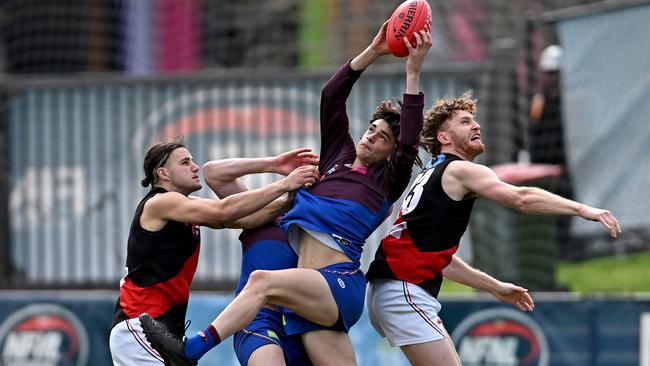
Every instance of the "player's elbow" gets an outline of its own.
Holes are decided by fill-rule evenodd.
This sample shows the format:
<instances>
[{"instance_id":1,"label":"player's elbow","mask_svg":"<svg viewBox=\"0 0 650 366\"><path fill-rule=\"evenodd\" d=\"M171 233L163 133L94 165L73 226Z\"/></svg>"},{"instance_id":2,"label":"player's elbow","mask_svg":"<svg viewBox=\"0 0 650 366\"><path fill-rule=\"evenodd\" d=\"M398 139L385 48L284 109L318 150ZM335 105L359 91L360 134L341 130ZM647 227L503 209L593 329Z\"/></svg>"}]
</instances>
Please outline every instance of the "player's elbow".
<instances>
[{"instance_id":1,"label":"player's elbow","mask_svg":"<svg viewBox=\"0 0 650 366\"><path fill-rule=\"evenodd\" d=\"M535 200L534 190L530 187L519 187L515 198L511 206L515 209L521 212L530 212Z\"/></svg>"},{"instance_id":2,"label":"player's elbow","mask_svg":"<svg viewBox=\"0 0 650 366\"><path fill-rule=\"evenodd\" d=\"M247 230L248 229L253 229L260 226L250 215L227 223L226 227L230 228Z\"/></svg>"},{"instance_id":3,"label":"player's elbow","mask_svg":"<svg viewBox=\"0 0 650 366\"><path fill-rule=\"evenodd\" d=\"M336 86L329 83L328 83L322 87L321 92L321 103L325 102L327 104L336 101L337 103L340 99L340 97L337 98L338 90Z\"/></svg>"},{"instance_id":4,"label":"player's elbow","mask_svg":"<svg viewBox=\"0 0 650 366\"><path fill-rule=\"evenodd\" d=\"M327 85L326 85L322 87L321 92L321 100L326 100L330 98L333 94L334 91L332 87L330 87Z\"/></svg>"},{"instance_id":5,"label":"player's elbow","mask_svg":"<svg viewBox=\"0 0 650 366\"><path fill-rule=\"evenodd\" d=\"M216 181L217 177L216 173L217 171L217 167L215 162L211 161L206 163L202 166L202 168L204 177L206 181L206 182L210 183L211 182Z\"/></svg>"}]
</instances>

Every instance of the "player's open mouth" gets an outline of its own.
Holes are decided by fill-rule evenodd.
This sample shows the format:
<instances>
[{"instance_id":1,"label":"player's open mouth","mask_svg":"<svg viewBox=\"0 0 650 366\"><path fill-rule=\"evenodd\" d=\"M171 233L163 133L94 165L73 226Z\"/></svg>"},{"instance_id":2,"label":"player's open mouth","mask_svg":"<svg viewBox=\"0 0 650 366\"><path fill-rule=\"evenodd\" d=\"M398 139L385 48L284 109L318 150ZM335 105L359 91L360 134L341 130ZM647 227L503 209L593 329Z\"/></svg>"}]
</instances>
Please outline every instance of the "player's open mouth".
<instances>
[{"instance_id":1,"label":"player's open mouth","mask_svg":"<svg viewBox=\"0 0 650 366\"><path fill-rule=\"evenodd\" d=\"M481 136L479 135L475 135L471 137L470 140L471 141L476 141L481 139Z\"/></svg>"}]
</instances>

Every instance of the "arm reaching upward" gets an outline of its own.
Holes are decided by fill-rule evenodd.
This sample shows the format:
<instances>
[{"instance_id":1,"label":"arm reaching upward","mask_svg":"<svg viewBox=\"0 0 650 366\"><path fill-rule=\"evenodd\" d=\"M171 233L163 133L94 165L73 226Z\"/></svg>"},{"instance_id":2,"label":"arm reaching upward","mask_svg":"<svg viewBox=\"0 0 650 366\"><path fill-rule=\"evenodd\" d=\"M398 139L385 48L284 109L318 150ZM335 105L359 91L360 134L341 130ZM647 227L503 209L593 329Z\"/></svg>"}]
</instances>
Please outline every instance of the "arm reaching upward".
<instances>
[{"instance_id":1,"label":"arm reaching upward","mask_svg":"<svg viewBox=\"0 0 650 366\"><path fill-rule=\"evenodd\" d=\"M367 67L380 57L389 53L385 40L387 23L385 21L369 46L352 60L341 67L337 71L327 82L321 90L320 113L320 132L321 144L320 157L321 161L319 167L322 174L332 167L339 154L353 154L355 146L349 131L349 118L347 114L346 103L353 86Z\"/></svg>"},{"instance_id":2,"label":"arm reaching upward","mask_svg":"<svg viewBox=\"0 0 650 366\"><path fill-rule=\"evenodd\" d=\"M409 52L405 67L406 81L406 88L401 109L399 134L396 138L397 143L389 161L389 179L391 188L388 198L391 202L395 202L407 187L409 183L413 164L416 159L418 151L419 137L423 127L423 119L424 97L419 88L419 79L421 68L432 43L430 33L423 30L416 34L416 44L414 48L404 36L403 39Z\"/></svg>"},{"instance_id":3,"label":"arm reaching upward","mask_svg":"<svg viewBox=\"0 0 650 366\"><path fill-rule=\"evenodd\" d=\"M432 45L432 41L430 33L422 29L419 33L415 33L416 43L415 47L411 46L410 42L405 37L401 38L406 45L409 53L405 67L406 75L406 88L405 93L416 95L420 93L419 84L419 78L422 66L430 48Z\"/></svg>"},{"instance_id":4,"label":"arm reaching upward","mask_svg":"<svg viewBox=\"0 0 650 366\"><path fill-rule=\"evenodd\" d=\"M351 60L350 65L351 68L356 71L365 70L368 66L374 62L380 57L390 53L386 41L386 31L388 24L388 20L382 24L382 25L369 46L357 56Z\"/></svg>"}]
</instances>

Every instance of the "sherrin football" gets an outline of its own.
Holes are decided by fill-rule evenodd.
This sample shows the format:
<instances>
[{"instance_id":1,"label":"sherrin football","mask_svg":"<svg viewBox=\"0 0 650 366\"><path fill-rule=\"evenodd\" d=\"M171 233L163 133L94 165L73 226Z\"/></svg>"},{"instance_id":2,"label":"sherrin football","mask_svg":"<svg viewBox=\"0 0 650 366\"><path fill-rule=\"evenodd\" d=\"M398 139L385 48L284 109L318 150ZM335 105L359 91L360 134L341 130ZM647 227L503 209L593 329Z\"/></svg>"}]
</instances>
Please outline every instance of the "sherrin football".
<instances>
[{"instance_id":1,"label":"sherrin football","mask_svg":"<svg viewBox=\"0 0 650 366\"><path fill-rule=\"evenodd\" d=\"M398 57L403 57L408 55L408 50L402 39L403 37L407 37L413 47L416 45L415 33L423 29L431 30L431 10L427 0L407 0L397 7L389 19L387 30L386 39L388 47L392 54Z\"/></svg>"}]
</instances>

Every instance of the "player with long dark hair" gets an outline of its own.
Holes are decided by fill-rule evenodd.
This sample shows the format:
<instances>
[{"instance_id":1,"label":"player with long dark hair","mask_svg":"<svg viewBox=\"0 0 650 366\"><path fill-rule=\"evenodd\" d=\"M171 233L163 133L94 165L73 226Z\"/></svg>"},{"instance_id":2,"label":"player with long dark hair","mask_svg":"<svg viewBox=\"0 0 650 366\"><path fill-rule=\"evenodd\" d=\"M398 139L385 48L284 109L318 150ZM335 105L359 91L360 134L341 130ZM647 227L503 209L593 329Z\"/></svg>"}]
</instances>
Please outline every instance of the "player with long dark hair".
<instances>
[{"instance_id":1,"label":"player with long dark hair","mask_svg":"<svg viewBox=\"0 0 650 366\"><path fill-rule=\"evenodd\" d=\"M380 57L389 54L386 42L386 22L370 45L333 75L322 90L320 116L321 129L320 180L309 189L301 189L296 194L293 207L283 219L281 225L294 249L299 253L298 268L275 271L256 271L251 274L245 287L227 308L199 335L188 338L185 342L169 333L164 326L145 315L141 317L148 339L166 358L168 365L190 365L223 339L246 327L266 303L285 308L286 334L299 334L312 362L316 364L356 365L354 352L347 331L357 322L363 311L366 282L359 265L364 242L386 217L392 204L398 200L410 180L412 166L418 151L418 140L422 125L424 97L419 88L420 71L431 44L431 37L427 30L416 34L417 43L414 47L405 39L409 53L405 66L406 88L400 110L384 103L375 113L368 128L356 146L350 134L346 103L353 86L366 68Z\"/></svg>"}]
</instances>

